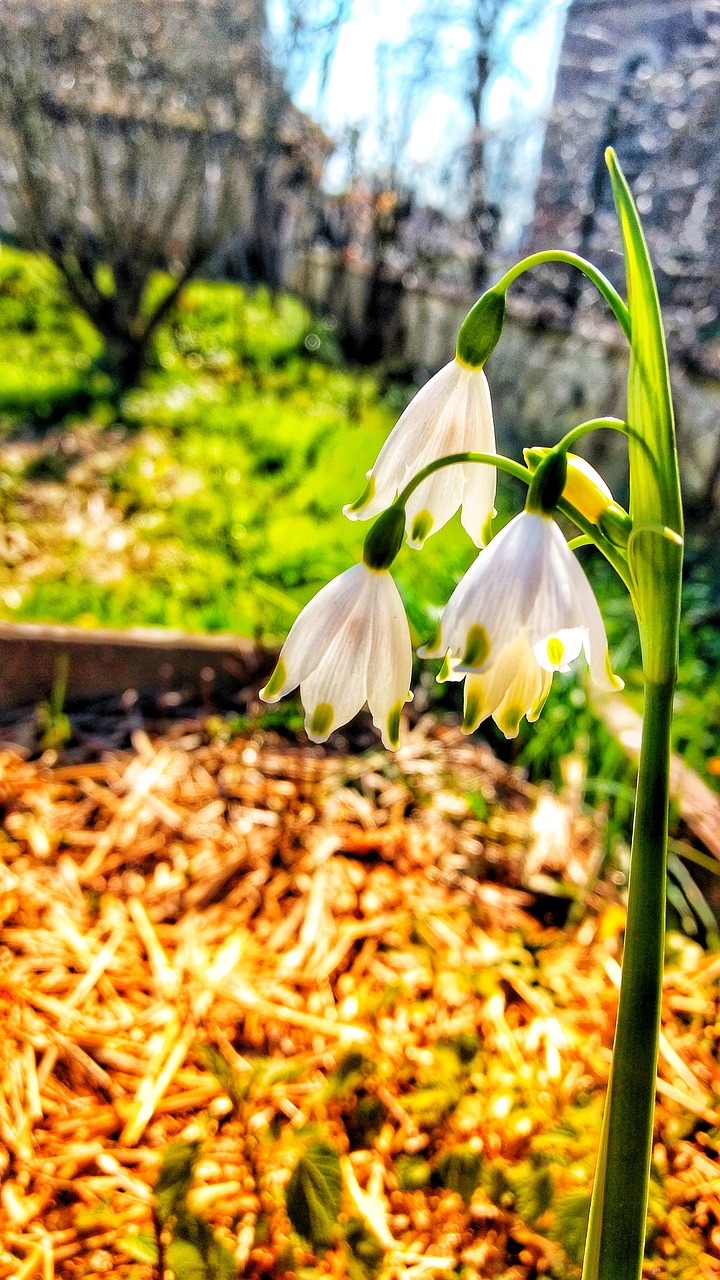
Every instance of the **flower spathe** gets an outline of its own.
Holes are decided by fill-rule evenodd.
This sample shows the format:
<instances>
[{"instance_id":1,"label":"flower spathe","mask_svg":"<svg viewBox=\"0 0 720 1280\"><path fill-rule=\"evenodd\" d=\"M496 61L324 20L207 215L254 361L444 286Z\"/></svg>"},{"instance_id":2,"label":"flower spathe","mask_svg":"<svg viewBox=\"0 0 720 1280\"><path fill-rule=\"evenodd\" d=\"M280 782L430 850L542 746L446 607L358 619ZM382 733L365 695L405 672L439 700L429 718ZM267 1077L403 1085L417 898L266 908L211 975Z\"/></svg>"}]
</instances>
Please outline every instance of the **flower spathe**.
<instances>
[{"instance_id":1,"label":"flower spathe","mask_svg":"<svg viewBox=\"0 0 720 1280\"><path fill-rule=\"evenodd\" d=\"M487 380L482 369L468 367L455 358L424 385L407 407L385 442L368 477L368 485L360 500L343 508L344 514L352 519L366 519L377 515L389 506L410 479L426 465L446 455L464 451L494 453L496 448L492 410ZM495 467L466 463L443 468L424 480L411 495L406 505L406 528L409 545L419 549L428 535L439 530L462 506L462 525L478 547L483 543L483 529L493 512L496 487Z\"/></svg>"},{"instance_id":2,"label":"flower spathe","mask_svg":"<svg viewBox=\"0 0 720 1280\"><path fill-rule=\"evenodd\" d=\"M449 655L451 679L469 675L465 698L465 727L471 729L492 713L507 736L514 736L523 714L536 719L550 686L553 670L565 671L584 648L594 684L609 691L623 687L612 671L603 621L590 584L556 523L549 516L524 511L513 519L479 555L448 601L435 637L422 652L424 656Z\"/></svg>"},{"instance_id":3,"label":"flower spathe","mask_svg":"<svg viewBox=\"0 0 720 1280\"><path fill-rule=\"evenodd\" d=\"M387 571L375 571L363 563L353 566L326 585L303 609L289 632L276 667L259 697L272 703L298 686L305 713L305 728L312 742L324 742L333 730L351 719L366 702L385 746L395 748L398 744L400 712L408 699L412 668L412 648L405 610L394 580Z\"/></svg>"}]
</instances>

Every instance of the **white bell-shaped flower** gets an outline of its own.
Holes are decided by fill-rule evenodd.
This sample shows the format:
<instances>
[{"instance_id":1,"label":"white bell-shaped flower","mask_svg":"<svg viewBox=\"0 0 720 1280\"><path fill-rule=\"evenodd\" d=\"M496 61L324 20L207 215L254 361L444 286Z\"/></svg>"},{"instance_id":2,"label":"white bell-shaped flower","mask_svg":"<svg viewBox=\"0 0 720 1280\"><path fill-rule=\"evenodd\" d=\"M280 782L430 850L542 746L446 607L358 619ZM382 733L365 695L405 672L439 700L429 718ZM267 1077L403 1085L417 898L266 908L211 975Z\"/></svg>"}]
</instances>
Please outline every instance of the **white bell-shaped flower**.
<instances>
[{"instance_id":1,"label":"white bell-shaped flower","mask_svg":"<svg viewBox=\"0 0 720 1280\"><path fill-rule=\"evenodd\" d=\"M361 498L344 508L344 514L354 520L371 518L386 509L413 476L427 464L449 454L466 451L494 453L496 449L492 410L487 380L482 369L471 368L454 359L424 385L407 407L385 442L372 469L367 473L368 485ZM495 467L472 463L443 467L423 481L412 494L406 505L406 527L409 545L420 549L427 536L441 528L461 505L463 526L477 546L481 546L483 529L493 512L496 487Z\"/></svg>"},{"instance_id":2,"label":"white bell-shaped flower","mask_svg":"<svg viewBox=\"0 0 720 1280\"><path fill-rule=\"evenodd\" d=\"M303 609L289 632L276 667L259 696L272 704L299 685L305 716L305 728L312 742L324 742L334 729L350 720L367 702L375 725L386 747L398 747L400 711L408 699L412 668L412 649L407 619L399 592L389 571L376 571L361 562L328 583Z\"/></svg>"},{"instance_id":3,"label":"white bell-shaped flower","mask_svg":"<svg viewBox=\"0 0 720 1280\"><path fill-rule=\"evenodd\" d=\"M525 713L539 712L550 685L541 674L566 669L584 648L594 684L609 690L622 688L622 681L612 673L603 621L590 584L555 521L547 516L525 511L513 519L479 555L450 598L432 641L421 652L422 656L448 655L451 679L467 674L483 676L482 682L466 690L466 723L472 723L497 712L509 727ZM468 707L468 700L478 696L479 708ZM521 703L525 703L522 714L514 714Z\"/></svg>"}]
</instances>

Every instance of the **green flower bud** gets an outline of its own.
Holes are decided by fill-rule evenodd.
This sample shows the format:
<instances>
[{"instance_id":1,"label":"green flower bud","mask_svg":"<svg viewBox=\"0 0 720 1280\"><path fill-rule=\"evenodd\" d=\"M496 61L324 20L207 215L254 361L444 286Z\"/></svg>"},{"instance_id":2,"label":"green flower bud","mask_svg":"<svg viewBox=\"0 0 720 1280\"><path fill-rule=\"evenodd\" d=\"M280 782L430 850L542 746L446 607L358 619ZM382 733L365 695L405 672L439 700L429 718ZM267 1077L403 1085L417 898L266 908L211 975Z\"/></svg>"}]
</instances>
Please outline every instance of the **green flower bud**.
<instances>
[{"instance_id":1,"label":"green flower bud","mask_svg":"<svg viewBox=\"0 0 720 1280\"><path fill-rule=\"evenodd\" d=\"M497 344L502 332L506 307L505 294L494 289L490 289L483 294L471 309L460 328L457 341L456 358L459 363L473 369L481 369Z\"/></svg>"},{"instance_id":2,"label":"green flower bud","mask_svg":"<svg viewBox=\"0 0 720 1280\"><path fill-rule=\"evenodd\" d=\"M394 503L378 517L366 536L363 549L363 561L367 567L376 571L386 571L393 562L401 548L405 529L405 508Z\"/></svg>"}]
</instances>

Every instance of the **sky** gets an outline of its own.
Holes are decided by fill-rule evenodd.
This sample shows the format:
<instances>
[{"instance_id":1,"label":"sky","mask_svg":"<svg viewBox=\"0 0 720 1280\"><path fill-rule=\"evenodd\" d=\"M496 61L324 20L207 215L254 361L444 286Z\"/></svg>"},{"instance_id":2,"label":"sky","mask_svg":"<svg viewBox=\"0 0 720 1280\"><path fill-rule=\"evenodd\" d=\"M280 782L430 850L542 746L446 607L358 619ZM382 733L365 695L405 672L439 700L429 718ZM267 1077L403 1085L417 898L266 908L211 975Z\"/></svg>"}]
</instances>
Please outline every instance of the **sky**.
<instances>
[{"instance_id":1,"label":"sky","mask_svg":"<svg viewBox=\"0 0 720 1280\"><path fill-rule=\"evenodd\" d=\"M318 73L312 69L295 94L297 105L317 119L340 146L327 167L326 182L330 189L341 189L347 179L348 154L341 141L351 126L359 126L362 136L359 159L363 168L374 169L383 153L383 140L377 129L378 87L378 51L382 44L401 46L413 32L413 21L422 0L353 0L349 18L341 30L323 102L318 99ZM431 91L419 105L404 157L423 198L434 205L448 204L448 187L443 188L441 177L453 149L466 137L470 126L470 111L459 95L452 92L452 66L462 58L469 45L469 34L460 24L444 28L441 54L446 69L446 89ZM563 0L548 5L546 15L531 31L517 37L512 48L512 70L495 78L485 105L486 125L493 131L511 120L539 119L550 103L566 7ZM511 240L520 232L522 219L529 215L538 172L543 131L541 122L531 129L522 129L525 150L519 167L527 190L519 192L514 226L506 227L506 237ZM527 0L517 0L519 11Z\"/></svg>"}]
</instances>

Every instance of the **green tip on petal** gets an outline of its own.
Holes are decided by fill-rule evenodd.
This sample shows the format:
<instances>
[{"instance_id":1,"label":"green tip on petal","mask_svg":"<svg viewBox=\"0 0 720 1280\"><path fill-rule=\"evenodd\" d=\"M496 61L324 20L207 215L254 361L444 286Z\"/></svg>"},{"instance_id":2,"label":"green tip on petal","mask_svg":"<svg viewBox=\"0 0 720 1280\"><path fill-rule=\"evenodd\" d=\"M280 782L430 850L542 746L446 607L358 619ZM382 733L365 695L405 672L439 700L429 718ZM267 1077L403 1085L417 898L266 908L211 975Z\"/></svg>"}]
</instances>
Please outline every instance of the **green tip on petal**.
<instances>
[{"instance_id":1,"label":"green tip on petal","mask_svg":"<svg viewBox=\"0 0 720 1280\"><path fill-rule=\"evenodd\" d=\"M263 699L268 700L278 696L280 691L286 683L287 677L286 667L283 659L281 655L265 687L260 691L260 695Z\"/></svg>"},{"instance_id":2,"label":"green tip on petal","mask_svg":"<svg viewBox=\"0 0 720 1280\"><path fill-rule=\"evenodd\" d=\"M624 681L613 672L609 652L606 652L605 659L605 667L607 676L615 691L621 691L624 687Z\"/></svg>"},{"instance_id":3,"label":"green tip on petal","mask_svg":"<svg viewBox=\"0 0 720 1280\"><path fill-rule=\"evenodd\" d=\"M450 679L452 671L452 665L449 651L445 656L445 657L436 678L436 682L443 683Z\"/></svg>"},{"instance_id":4,"label":"green tip on petal","mask_svg":"<svg viewBox=\"0 0 720 1280\"><path fill-rule=\"evenodd\" d=\"M517 737L519 731L520 723L525 712L524 708L515 704L511 704L500 710L495 717L496 723L506 738L511 739Z\"/></svg>"},{"instance_id":5,"label":"green tip on petal","mask_svg":"<svg viewBox=\"0 0 720 1280\"><path fill-rule=\"evenodd\" d=\"M425 509L417 513L413 520L410 535L410 541L420 543L424 542L431 530L434 522L431 513Z\"/></svg>"},{"instance_id":6,"label":"green tip on petal","mask_svg":"<svg viewBox=\"0 0 720 1280\"><path fill-rule=\"evenodd\" d=\"M403 703L399 702L393 706L388 715L387 720L387 739L389 744L392 749L396 749L399 745L399 733L400 719Z\"/></svg>"},{"instance_id":7,"label":"green tip on petal","mask_svg":"<svg viewBox=\"0 0 720 1280\"><path fill-rule=\"evenodd\" d=\"M374 476L371 474L367 484L363 492L358 499L346 506L345 511L349 514L353 514L360 511L371 502L375 492L376 484Z\"/></svg>"},{"instance_id":8,"label":"green tip on petal","mask_svg":"<svg viewBox=\"0 0 720 1280\"><path fill-rule=\"evenodd\" d=\"M497 512L494 507L487 517L481 528L480 538L482 547L488 546L493 537L492 524Z\"/></svg>"},{"instance_id":9,"label":"green tip on petal","mask_svg":"<svg viewBox=\"0 0 720 1280\"><path fill-rule=\"evenodd\" d=\"M423 654L439 656L439 652L441 648L442 632L442 628L441 619L439 618L431 635L425 643L421 646Z\"/></svg>"},{"instance_id":10,"label":"green tip on petal","mask_svg":"<svg viewBox=\"0 0 720 1280\"><path fill-rule=\"evenodd\" d=\"M334 709L330 704L324 703L319 703L313 711L309 724L309 732L319 737L326 737L330 732L334 717Z\"/></svg>"},{"instance_id":11,"label":"green tip on petal","mask_svg":"<svg viewBox=\"0 0 720 1280\"><path fill-rule=\"evenodd\" d=\"M469 734L475 731L486 715L483 698L478 694L470 690L466 684L466 694L465 698L463 719L461 727L463 733Z\"/></svg>"},{"instance_id":12,"label":"green tip on petal","mask_svg":"<svg viewBox=\"0 0 720 1280\"><path fill-rule=\"evenodd\" d=\"M490 650L490 641L486 630L481 624L473 624L469 629L467 634L465 651L460 666L475 668L480 667L488 657Z\"/></svg>"},{"instance_id":13,"label":"green tip on petal","mask_svg":"<svg viewBox=\"0 0 720 1280\"><path fill-rule=\"evenodd\" d=\"M552 666L559 668L562 664L565 650L562 642L558 637L554 636L548 639L547 644L547 657Z\"/></svg>"},{"instance_id":14,"label":"green tip on petal","mask_svg":"<svg viewBox=\"0 0 720 1280\"><path fill-rule=\"evenodd\" d=\"M552 686L552 679L547 681L546 686L526 714L529 723L535 723L538 719L543 709L549 695L550 690Z\"/></svg>"}]
</instances>

